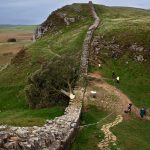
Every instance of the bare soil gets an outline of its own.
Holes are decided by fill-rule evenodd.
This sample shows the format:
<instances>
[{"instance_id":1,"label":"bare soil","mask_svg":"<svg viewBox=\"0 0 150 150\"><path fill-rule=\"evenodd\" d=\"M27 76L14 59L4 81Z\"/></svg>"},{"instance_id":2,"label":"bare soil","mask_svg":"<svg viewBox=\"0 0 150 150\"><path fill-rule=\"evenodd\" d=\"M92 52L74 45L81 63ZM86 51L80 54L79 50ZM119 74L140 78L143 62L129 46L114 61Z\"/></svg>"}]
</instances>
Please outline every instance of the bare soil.
<instances>
[{"instance_id":1,"label":"bare soil","mask_svg":"<svg viewBox=\"0 0 150 150\"><path fill-rule=\"evenodd\" d=\"M18 33L0 33L0 66L3 66L10 62L13 57L26 45L32 42L32 33L25 33L22 32ZM6 41L10 38L16 38L17 42L9 43Z\"/></svg>"},{"instance_id":2,"label":"bare soil","mask_svg":"<svg viewBox=\"0 0 150 150\"><path fill-rule=\"evenodd\" d=\"M133 104L131 113L137 115L135 116L140 117L139 114L139 108L136 107L132 102L127 95L126 95L120 90L116 88L116 87L109 84L105 82L103 77L102 77L100 73L96 72L94 73L90 73L88 76L91 78L89 86L87 89L87 97L88 103L94 103L97 105L102 107L106 110L113 112L117 114L123 115L125 119L128 118L129 114L128 112L127 114L123 111L127 110L128 104ZM93 98L90 92L92 92L90 91L94 90L98 93L96 93L96 98ZM148 116L146 116L145 119L150 120L150 117Z\"/></svg>"}]
</instances>

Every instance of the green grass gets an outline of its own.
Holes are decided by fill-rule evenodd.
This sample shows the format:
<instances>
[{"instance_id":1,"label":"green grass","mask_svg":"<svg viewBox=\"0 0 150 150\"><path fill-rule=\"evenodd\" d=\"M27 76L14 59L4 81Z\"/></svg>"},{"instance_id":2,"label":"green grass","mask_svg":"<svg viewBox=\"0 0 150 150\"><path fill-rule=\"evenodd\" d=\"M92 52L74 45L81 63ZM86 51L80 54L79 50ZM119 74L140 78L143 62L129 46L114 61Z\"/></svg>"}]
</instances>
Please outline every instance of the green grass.
<instances>
[{"instance_id":1,"label":"green grass","mask_svg":"<svg viewBox=\"0 0 150 150\"><path fill-rule=\"evenodd\" d=\"M34 125L42 126L48 118L49 119L53 119L57 116L59 116L63 115L64 111L64 107L57 106L53 106L55 107L45 109L31 110L27 108L23 108L19 109L20 108L16 109L4 110L0 112L0 124L4 125L4 124L16 126L36 126Z\"/></svg>"},{"instance_id":2,"label":"green grass","mask_svg":"<svg viewBox=\"0 0 150 150\"><path fill-rule=\"evenodd\" d=\"M116 126L112 129L113 133L118 137L118 141L117 144L121 149L122 150L149 150L150 148L149 140L150 138L150 122L145 120L135 119L137 118L132 118L131 120L127 120L120 124Z\"/></svg>"},{"instance_id":3,"label":"green grass","mask_svg":"<svg viewBox=\"0 0 150 150\"><path fill-rule=\"evenodd\" d=\"M1 123L4 123L14 125L29 126L33 124L36 125L41 125L44 120L48 118L47 115L39 116L43 112L47 112L44 110L35 110L36 114L32 118L32 111L28 110L24 89L27 80L30 75L40 68L43 63L49 62L55 58L59 59L60 56L65 55L73 56L76 55L80 55L82 48L82 44L88 28L92 21L92 20L89 16L83 20L78 21L70 26L61 28L59 31L47 34L43 37L31 45L27 47L26 53L24 57L18 63L12 64L5 70L0 73L0 104L1 102L0 108L2 109L1 118L0 116ZM0 32L8 33L11 29L13 33L22 30L24 31L28 28L34 29L31 27L24 27L11 27L7 28L3 27ZM48 109L48 114L54 114L51 116L59 116L62 112L62 108L54 107ZM90 8L86 5L81 7L84 8L83 12ZM33 119L33 123L29 121L27 121ZM27 117L24 117L24 114L27 114ZM9 117L10 113L14 114ZM87 13L83 14L87 17ZM79 14L74 12L75 14L77 15ZM55 109L57 111L53 113ZM18 124L23 120L22 123Z\"/></svg>"},{"instance_id":4,"label":"green grass","mask_svg":"<svg viewBox=\"0 0 150 150\"><path fill-rule=\"evenodd\" d=\"M120 89L127 95L129 96L129 97L136 106L140 107L147 106L149 109L150 107L150 103L149 99L150 95L150 79L149 81L150 73L149 62L139 63L136 62L132 60L126 58L122 58L118 60L110 60L105 64L104 65L102 70L101 71L105 77L111 79L112 73L112 71L116 71L115 72L120 78L120 84L115 84L116 87ZM114 85L114 83L112 80L108 80L108 82ZM127 61L130 63L126 64L126 62Z\"/></svg>"},{"instance_id":5,"label":"green grass","mask_svg":"<svg viewBox=\"0 0 150 150\"><path fill-rule=\"evenodd\" d=\"M101 18L101 24L96 32L96 35L103 35L104 39L109 46L113 38L115 39L115 44L119 44L123 47L122 51L122 55L117 60L113 60L110 58L111 54L111 49L101 49L101 57L103 61L102 68L100 69L95 66L90 66L90 72L99 71L105 77L107 82L115 86L126 94L136 106L141 107L145 106L150 109L150 67L150 61L140 63L133 60L133 56L140 53L130 51L128 47L136 43L141 46L142 46L146 49L150 47L150 41L149 43L150 35L150 10L146 10L131 8L108 7L96 5L96 10L98 14ZM141 120L133 117L131 120L126 120L122 123L112 129L113 133L118 137L117 147L120 147L121 150L149 150L150 148L149 144L150 134L150 121ZM116 75L120 77L120 84L117 84L112 81L112 71L116 72ZM141 52L140 54L149 55L149 51L145 52ZM105 52L108 56L104 55ZM128 62L128 64L125 63Z\"/></svg>"},{"instance_id":6,"label":"green grass","mask_svg":"<svg viewBox=\"0 0 150 150\"><path fill-rule=\"evenodd\" d=\"M114 37L115 37L116 41L121 44L123 45L127 45L135 43L149 47L150 31L150 10L146 10L133 8L128 8L114 7L96 6L96 10L98 14L101 19L101 24L96 32L104 35L105 39L109 41L110 40Z\"/></svg>"},{"instance_id":7,"label":"green grass","mask_svg":"<svg viewBox=\"0 0 150 150\"><path fill-rule=\"evenodd\" d=\"M100 129L102 124L98 124L100 125L95 125L87 127L81 128L80 128L74 143L73 144L71 148L71 150L94 150L92 149L98 150L97 144L102 140L104 136ZM107 113L102 110L99 109L95 106L93 106L91 105L88 110L87 112L83 112L82 116L81 117L81 125L89 124L91 123L95 123L100 120L106 117Z\"/></svg>"},{"instance_id":8,"label":"green grass","mask_svg":"<svg viewBox=\"0 0 150 150\"><path fill-rule=\"evenodd\" d=\"M105 41L109 45L111 45L110 41L115 37L115 43L123 47L122 49L120 48L122 52L121 57L118 59L113 61L110 57L111 57L111 49L101 49L101 57L104 62L103 67L101 71L105 77L111 79L113 70L120 78L120 84L116 86L121 90L126 94L127 94L134 104L140 107L146 106L150 109L150 103L149 99L150 95L150 79L149 81L150 73L150 63L148 59L147 62L140 63L133 60L135 55L138 55L139 53L129 50L129 46L133 45L135 42L138 45L143 46L146 50L150 45L149 41L150 37L150 10L146 10L133 8L110 7L100 6L96 5L96 10L101 19L101 24L97 30L95 35L103 35ZM99 68L90 67L90 71L97 70ZM140 53L148 56L150 52L141 52ZM113 84L112 80L108 80L109 83ZM108 53L108 56L105 56L104 53ZM128 64L125 63L128 62Z\"/></svg>"}]
</instances>

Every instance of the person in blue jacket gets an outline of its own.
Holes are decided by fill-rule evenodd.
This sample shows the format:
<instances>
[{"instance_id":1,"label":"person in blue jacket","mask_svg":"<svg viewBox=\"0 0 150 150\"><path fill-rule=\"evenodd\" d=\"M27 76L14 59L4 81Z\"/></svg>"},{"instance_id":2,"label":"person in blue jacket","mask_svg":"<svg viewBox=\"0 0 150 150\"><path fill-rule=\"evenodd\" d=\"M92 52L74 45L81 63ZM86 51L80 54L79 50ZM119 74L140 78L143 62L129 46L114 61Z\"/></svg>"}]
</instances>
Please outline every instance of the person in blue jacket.
<instances>
[{"instance_id":1,"label":"person in blue jacket","mask_svg":"<svg viewBox=\"0 0 150 150\"><path fill-rule=\"evenodd\" d=\"M145 109L143 108L140 109L140 114L141 118L144 118L145 113Z\"/></svg>"}]
</instances>

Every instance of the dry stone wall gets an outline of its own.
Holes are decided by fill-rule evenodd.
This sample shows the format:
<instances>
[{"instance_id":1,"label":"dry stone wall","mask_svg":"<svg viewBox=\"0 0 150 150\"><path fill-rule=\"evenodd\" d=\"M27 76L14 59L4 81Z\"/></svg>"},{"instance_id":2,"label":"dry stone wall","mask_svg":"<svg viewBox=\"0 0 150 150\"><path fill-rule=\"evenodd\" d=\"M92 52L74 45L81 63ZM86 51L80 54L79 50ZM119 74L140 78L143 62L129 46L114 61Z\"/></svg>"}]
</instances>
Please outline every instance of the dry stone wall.
<instances>
[{"instance_id":1,"label":"dry stone wall","mask_svg":"<svg viewBox=\"0 0 150 150\"><path fill-rule=\"evenodd\" d=\"M13 127L1 126L0 129L1 130L0 135L0 150L57 150L66 149L69 144L74 136L74 133L77 128L79 124L79 120L81 112L82 105L81 101L83 97L83 95L82 90L76 92L76 99L72 100L71 99L68 107L67 107L63 116L57 117L53 120L48 120L47 122L44 126L40 127L35 126L33 127Z\"/></svg>"},{"instance_id":2,"label":"dry stone wall","mask_svg":"<svg viewBox=\"0 0 150 150\"><path fill-rule=\"evenodd\" d=\"M0 126L0 150L61 150L68 149L70 144L74 138L79 125L82 106L82 101L84 97L85 87L80 86L81 85L79 82L79 86L80 87L73 91L76 96L75 99L71 100L67 108L66 108L63 116L57 117L53 120L48 120L44 126L40 127L35 126L31 127L16 127ZM92 4L92 2L90 2L90 6L95 20L94 24L90 27L87 33L83 46L83 53L81 63L81 68L82 72L80 73L87 73L88 67L88 54L90 49L90 45L93 34L99 23L99 19L96 14L94 8Z\"/></svg>"},{"instance_id":3,"label":"dry stone wall","mask_svg":"<svg viewBox=\"0 0 150 150\"><path fill-rule=\"evenodd\" d=\"M100 22L100 20L96 13L93 5L91 1L89 2L91 9L92 13L95 20L95 21L89 28L87 32L87 34L83 44L83 50L81 60L81 75L87 75L88 69L89 56L89 52L91 47L92 37L93 39L94 32L97 28Z\"/></svg>"}]
</instances>

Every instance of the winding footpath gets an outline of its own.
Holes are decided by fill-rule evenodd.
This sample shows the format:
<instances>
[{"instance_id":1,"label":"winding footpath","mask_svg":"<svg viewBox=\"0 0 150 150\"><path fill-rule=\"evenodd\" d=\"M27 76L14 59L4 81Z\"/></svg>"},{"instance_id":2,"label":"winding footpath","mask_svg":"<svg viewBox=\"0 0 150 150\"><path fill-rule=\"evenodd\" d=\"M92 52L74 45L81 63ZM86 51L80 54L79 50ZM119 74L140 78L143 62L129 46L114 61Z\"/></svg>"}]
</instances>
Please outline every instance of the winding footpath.
<instances>
[{"instance_id":1,"label":"winding footpath","mask_svg":"<svg viewBox=\"0 0 150 150\"><path fill-rule=\"evenodd\" d=\"M118 115L115 120L115 121L112 122L108 124L103 125L101 129L104 133L104 135L105 135L103 140L98 144L98 147L102 150L110 150L109 145L111 142L112 144L116 142L117 138L114 134L113 136L113 134L110 130L110 128L111 128L117 125L123 121L123 119L122 115Z\"/></svg>"},{"instance_id":2,"label":"winding footpath","mask_svg":"<svg viewBox=\"0 0 150 150\"><path fill-rule=\"evenodd\" d=\"M139 108L134 105L130 98L120 90L115 87L116 86L111 85L104 81L104 78L98 73L90 73L88 76L92 77L90 78L97 79L91 83L98 87L102 88L110 94L114 94L115 95L120 99L118 104L117 105L117 109L114 111L118 114L120 114L124 115L124 111L126 110L129 103L132 103L133 104L132 107L132 112L138 117L140 117L139 112ZM150 120L150 116L145 116L144 119L149 120Z\"/></svg>"}]
</instances>

